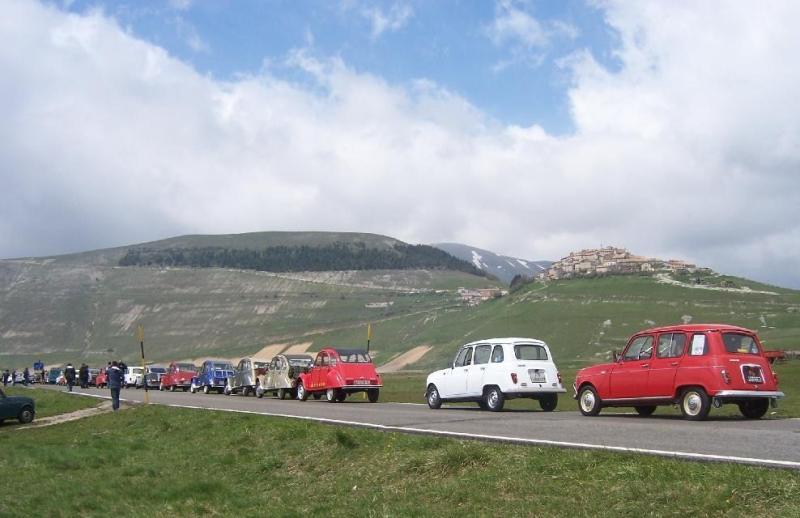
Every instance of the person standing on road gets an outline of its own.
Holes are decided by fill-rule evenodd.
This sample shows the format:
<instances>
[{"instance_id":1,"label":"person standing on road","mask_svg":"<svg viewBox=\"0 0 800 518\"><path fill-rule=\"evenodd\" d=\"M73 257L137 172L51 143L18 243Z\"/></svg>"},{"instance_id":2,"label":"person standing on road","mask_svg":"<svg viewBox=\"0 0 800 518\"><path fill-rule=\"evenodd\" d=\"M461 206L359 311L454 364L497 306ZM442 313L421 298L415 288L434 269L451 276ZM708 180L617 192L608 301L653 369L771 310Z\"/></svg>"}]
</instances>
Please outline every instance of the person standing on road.
<instances>
[{"instance_id":1,"label":"person standing on road","mask_svg":"<svg viewBox=\"0 0 800 518\"><path fill-rule=\"evenodd\" d=\"M68 363L65 369L64 374L67 386L68 386L68 392L72 392L75 382L76 378L76 372L74 368L71 363Z\"/></svg>"},{"instance_id":2,"label":"person standing on road","mask_svg":"<svg viewBox=\"0 0 800 518\"><path fill-rule=\"evenodd\" d=\"M116 361L113 361L110 368L107 369L107 384L111 392L112 404L112 410L117 411L120 405L119 401L121 388L123 380L123 374Z\"/></svg>"},{"instance_id":3,"label":"person standing on road","mask_svg":"<svg viewBox=\"0 0 800 518\"><path fill-rule=\"evenodd\" d=\"M83 362L79 370L79 375L80 385L82 389L86 389L88 386L88 380L89 376L88 365Z\"/></svg>"},{"instance_id":4,"label":"person standing on road","mask_svg":"<svg viewBox=\"0 0 800 518\"><path fill-rule=\"evenodd\" d=\"M23 382L24 386L28 386L30 382L30 373L28 367L25 367L23 374Z\"/></svg>"},{"instance_id":5,"label":"person standing on road","mask_svg":"<svg viewBox=\"0 0 800 518\"><path fill-rule=\"evenodd\" d=\"M7 386L10 375L10 373L7 368L6 370L3 371L2 375L2 379L4 387Z\"/></svg>"}]
</instances>

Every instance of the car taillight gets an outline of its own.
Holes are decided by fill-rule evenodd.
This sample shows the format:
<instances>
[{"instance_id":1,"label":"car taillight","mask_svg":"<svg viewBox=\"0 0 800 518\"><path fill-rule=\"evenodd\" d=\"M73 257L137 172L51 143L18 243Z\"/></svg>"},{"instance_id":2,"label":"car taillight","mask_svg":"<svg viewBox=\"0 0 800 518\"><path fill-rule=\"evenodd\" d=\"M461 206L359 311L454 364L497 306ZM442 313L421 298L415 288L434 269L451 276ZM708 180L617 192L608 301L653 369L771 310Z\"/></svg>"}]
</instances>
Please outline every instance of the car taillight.
<instances>
[{"instance_id":1,"label":"car taillight","mask_svg":"<svg viewBox=\"0 0 800 518\"><path fill-rule=\"evenodd\" d=\"M727 371L728 370L722 369L720 373L724 383L726 384L730 384L731 382L731 378Z\"/></svg>"},{"instance_id":2,"label":"car taillight","mask_svg":"<svg viewBox=\"0 0 800 518\"><path fill-rule=\"evenodd\" d=\"M557 376L559 384L562 384L563 381L560 372L557 372Z\"/></svg>"},{"instance_id":3,"label":"car taillight","mask_svg":"<svg viewBox=\"0 0 800 518\"><path fill-rule=\"evenodd\" d=\"M351 379L347 379L349 380L346 380L346 384L348 385L352 385L354 382L355 381Z\"/></svg>"},{"instance_id":4,"label":"car taillight","mask_svg":"<svg viewBox=\"0 0 800 518\"><path fill-rule=\"evenodd\" d=\"M516 384L517 384L518 380L517 374L515 373L511 373L511 378L513 383Z\"/></svg>"}]
</instances>

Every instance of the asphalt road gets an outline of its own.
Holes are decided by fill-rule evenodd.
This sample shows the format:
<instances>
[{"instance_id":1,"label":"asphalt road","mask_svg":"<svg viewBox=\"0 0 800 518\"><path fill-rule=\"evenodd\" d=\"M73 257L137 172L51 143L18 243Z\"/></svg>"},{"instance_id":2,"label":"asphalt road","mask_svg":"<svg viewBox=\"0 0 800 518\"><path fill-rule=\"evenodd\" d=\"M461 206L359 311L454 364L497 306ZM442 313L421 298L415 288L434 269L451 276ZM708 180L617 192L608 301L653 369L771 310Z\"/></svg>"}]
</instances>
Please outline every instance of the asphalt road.
<instances>
[{"instance_id":1,"label":"asphalt road","mask_svg":"<svg viewBox=\"0 0 800 518\"><path fill-rule=\"evenodd\" d=\"M150 403L176 406L245 412L412 433L420 433L530 444L634 452L700 460L759 464L800 470L800 419L772 419L750 420L738 417L719 417L700 422L690 422L677 417L656 415L644 418L632 413L611 413L611 408L594 418L584 417L578 412L505 411L494 413L475 408L443 406L440 410L431 410L425 404L385 403L370 404L357 395L342 403L309 400L305 402L268 398L163 392L150 390ZM143 402L144 390L123 389L121 399L134 402ZM109 389L79 389L75 392L109 397Z\"/></svg>"}]
</instances>

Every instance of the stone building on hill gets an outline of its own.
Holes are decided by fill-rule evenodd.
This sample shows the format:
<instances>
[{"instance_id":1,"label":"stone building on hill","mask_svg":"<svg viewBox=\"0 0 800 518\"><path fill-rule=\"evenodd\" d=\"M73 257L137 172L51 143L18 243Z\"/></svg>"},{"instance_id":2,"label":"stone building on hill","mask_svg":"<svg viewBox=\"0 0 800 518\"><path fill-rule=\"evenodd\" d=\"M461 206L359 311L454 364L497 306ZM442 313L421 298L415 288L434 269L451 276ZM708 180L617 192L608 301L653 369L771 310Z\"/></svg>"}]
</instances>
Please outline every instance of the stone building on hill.
<instances>
[{"instance_id":1,"label":"stone building on hill","mask_svg":"<svg viewBox=\"0 0 800 518\"><path fill-rule=\"evenodd\" d=\"M609 247L595 249L587 249L571 253L567 256L552 264L548 270L538 275L541 280L553 280L576 277L603 275L616 275L640 273L671 272L686 272L693 273L699 270L709 271L704 268L699 268L695 265L681 260L664 260L634 255L624 248Z\"/></svg>"}]
</instances>

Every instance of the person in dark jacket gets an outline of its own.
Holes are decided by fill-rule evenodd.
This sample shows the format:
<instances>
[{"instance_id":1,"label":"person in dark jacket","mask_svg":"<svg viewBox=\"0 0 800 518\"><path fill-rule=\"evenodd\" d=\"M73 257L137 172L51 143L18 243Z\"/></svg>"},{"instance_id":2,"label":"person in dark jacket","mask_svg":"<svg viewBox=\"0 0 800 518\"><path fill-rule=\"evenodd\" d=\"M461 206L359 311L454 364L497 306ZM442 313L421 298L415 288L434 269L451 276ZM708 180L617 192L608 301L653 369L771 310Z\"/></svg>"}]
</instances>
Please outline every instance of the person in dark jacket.
<instances>
[{"instance_id":1,"label":"person in dark jacket","mask_svg":"<svg viewBox=\"0 0 800 518\"><path fill-rule=\"evenodd\" d=\"M79 377L80 385L82 389L86 389L88 387L89 369L87 364L83 363L79 369Z\"/></svg>"},{"instance_id":2,"label":"person in dark jacket","mask_svg":"<svg viewBox=\"0 0 800 518\"><path fill-rule=\"evenodd\" d=\"M118 411L120 405L119 398L124 376L116 361L113 361L110 368L107 371L107 384L111 392L112 404L113 411Z\"/></svg>"},{"instance_id":3,"label":"person in dark jacket","mask_svg":"<svg viewBox=\"0 0 800 518\"><path fill-rule=\"evenodd\" d=\"M66 382L69 392L72 392L76 379L76 372L74 368L71 363L68 363L65 369L64 374Z\"/></svg>"},{"instance_id":4,"label":"person in dark jacket","mask_svg":"<svg viewBox=\"0 0 800 518\"><path fill-rule=\"evenodd\" d=\"M24 371L23 372L23 383L26 387L30 382L30 373L28 367L25 367Z\"/></svg>"},{"instance_id":5,"label":"person in dark jacket","mask_svg":"<svg viewBox=\"0 0 800 518\"><path fill-rule=\"evenodd\" d=\"M7 369L3 371L2 376L3 386L7 386L8 383L11 375L8 369Z\"/></svg>"}]
</instances>

